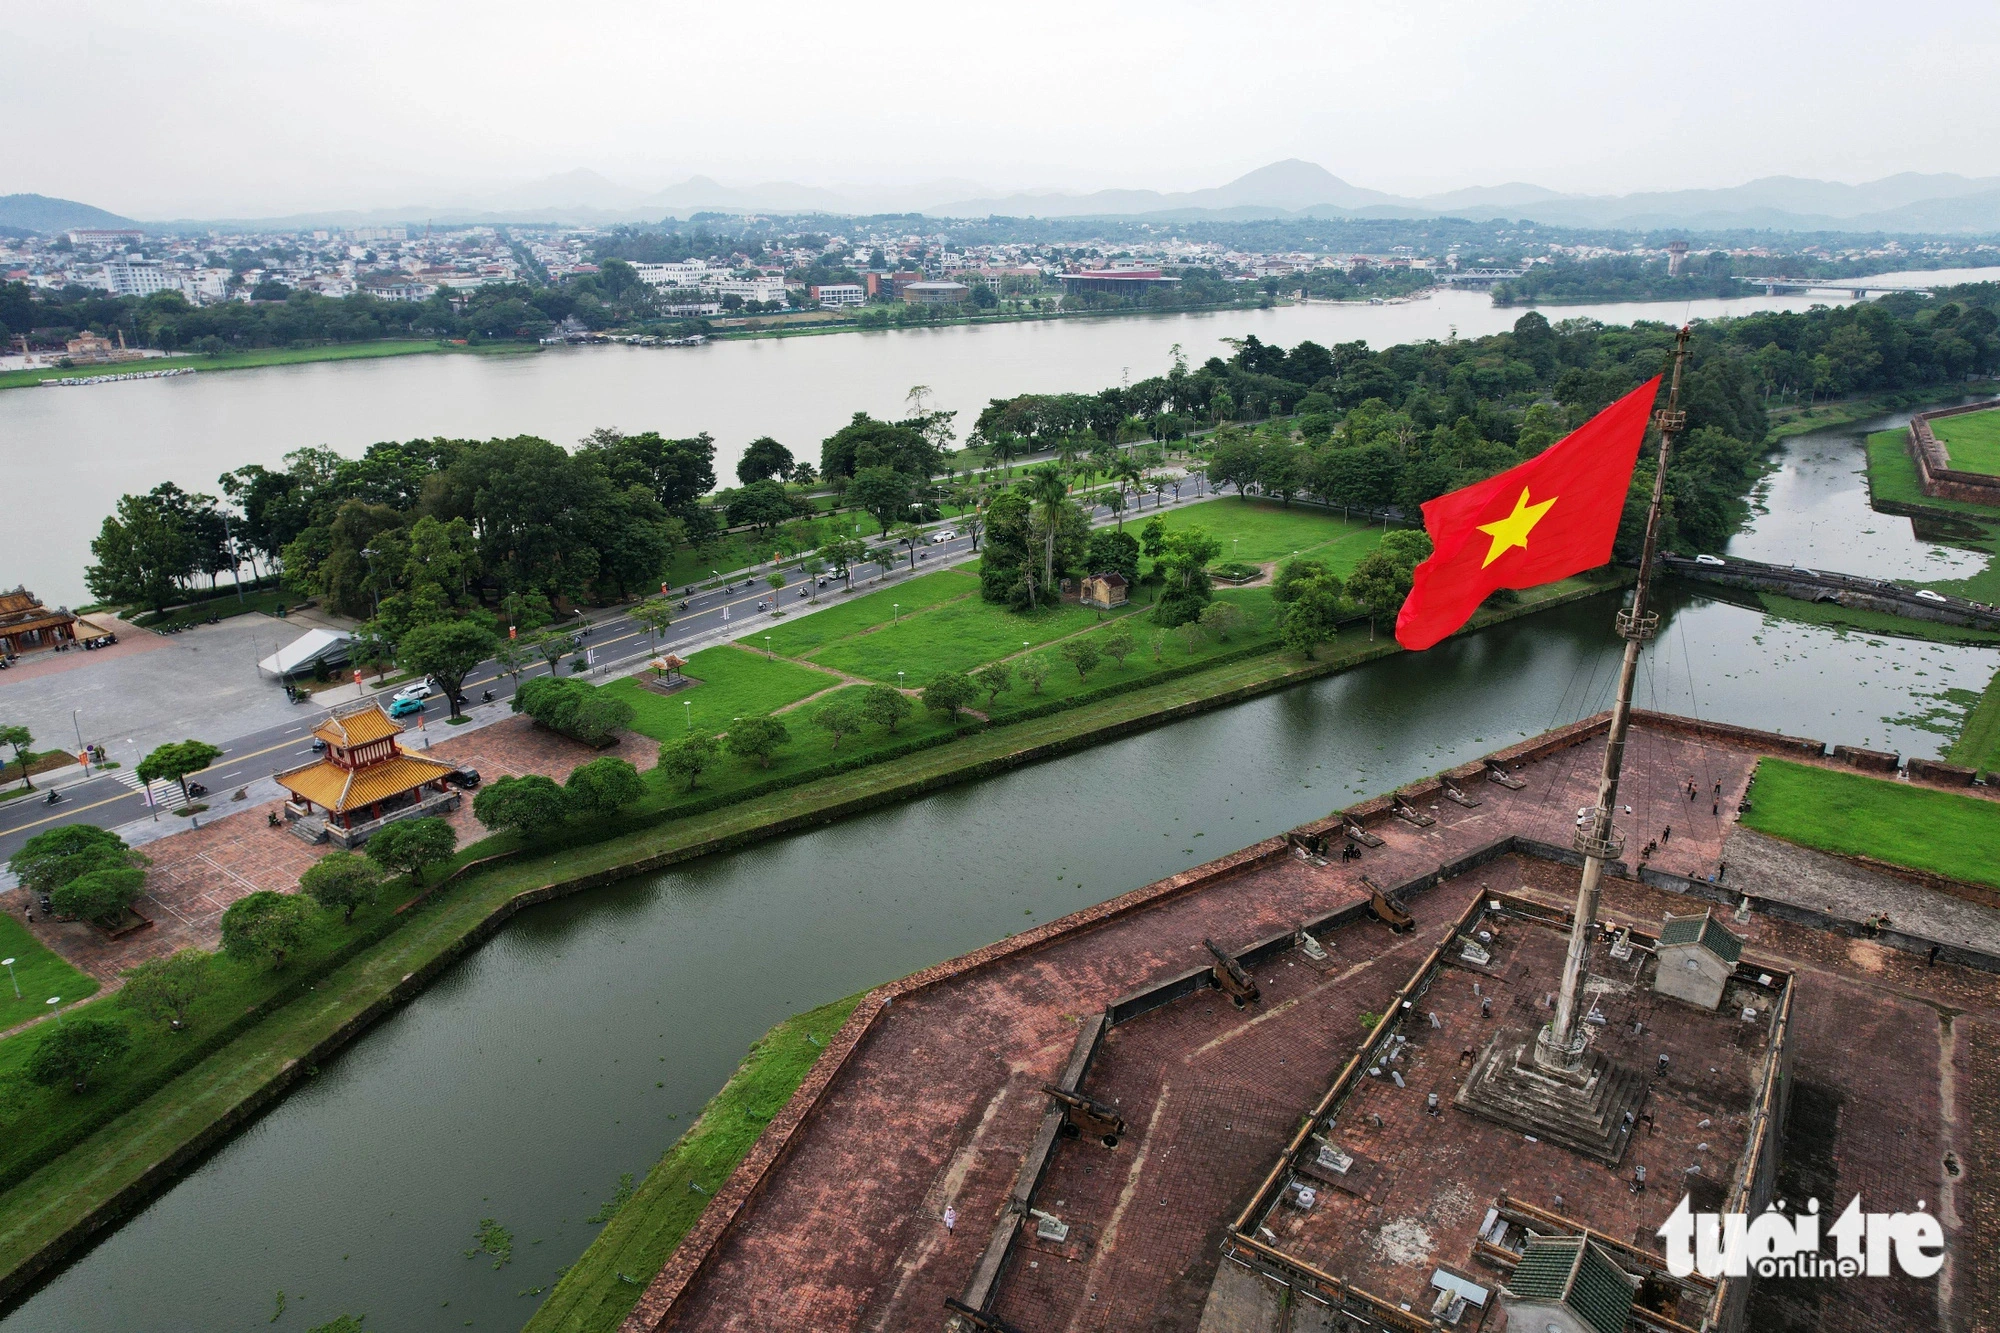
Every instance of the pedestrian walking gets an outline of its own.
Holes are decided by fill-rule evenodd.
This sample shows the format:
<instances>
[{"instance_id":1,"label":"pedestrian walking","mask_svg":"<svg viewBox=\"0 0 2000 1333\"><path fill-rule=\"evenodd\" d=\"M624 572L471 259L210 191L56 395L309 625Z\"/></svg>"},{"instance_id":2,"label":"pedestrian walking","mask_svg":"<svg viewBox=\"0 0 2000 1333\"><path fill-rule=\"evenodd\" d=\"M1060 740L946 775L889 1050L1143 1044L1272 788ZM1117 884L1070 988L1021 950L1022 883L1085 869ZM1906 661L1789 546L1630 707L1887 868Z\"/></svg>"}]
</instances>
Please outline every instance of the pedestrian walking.
<instances>
[{"instance_id":1,"label":"pedestrian walking","mask_svg":"<svg viewBox=\"0 0 2000 1333\"><path fill-rule=\"evenodd\" d=\"M948 1234L954 1233L957 1215L954 1207L948 1205L945 1209L943 1215L943 1223Z\"/></svg>"},{"instance_id":2,"label":"pedestrian walking","mask_svg":"<svg viewBox=\"0 0 2000 1333\"><path fill-rule=\"evenodd\" d=\"M1667 825L1664 830L1660 841L1663 845L1670 840L1671 834L1671 826Z\"/></svg>"}]
</instances>

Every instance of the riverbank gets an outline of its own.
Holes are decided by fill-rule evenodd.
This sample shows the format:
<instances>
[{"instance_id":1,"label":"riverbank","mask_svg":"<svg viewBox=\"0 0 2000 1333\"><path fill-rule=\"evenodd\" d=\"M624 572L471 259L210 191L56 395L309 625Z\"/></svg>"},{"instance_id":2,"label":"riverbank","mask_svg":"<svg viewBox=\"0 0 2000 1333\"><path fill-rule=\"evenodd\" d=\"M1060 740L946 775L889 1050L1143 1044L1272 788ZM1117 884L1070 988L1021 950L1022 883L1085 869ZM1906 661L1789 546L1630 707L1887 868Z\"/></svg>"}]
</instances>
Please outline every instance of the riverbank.
<instances>
[{"instance_id":1,"label":"riverbank","mask_svg":"<svg viewBox=\"0 0 2000 1333\"><path fill-rule=\"evenodd\" d=\"M0 1298L14 1296L251 1119L325 1059L424 989L526 906L803 829L1258 696L1402 651L1391 639L1370 642L1357 633L1310 662L1272 650L1139 691L1095 700L1050 715L972 731L962 738L857 771L814 775L726 806L580 845L538 846L462 874L447 890L410 905L393 931L319 975L295 972L253 1026L0 1197ZM1609 572L1595 579L1566 581L1519 605L1481 613L1474 625L1492 624L1601 593L1624 580Z\"/></svg>"},{"instance_id":2,"label":"riverbank","mask_svg":"<svg viewBox=\"0 0 2000 1333\"><path fill-rule=\"evenodd\" d=\"M2000 381L1959 384L1877 394L1861 395L1807 407L1780 407L1770 411L1771 427L1766 441L1771 442L1788 437L1856 423L1904 409L1947 401L2000 389Z\"/></svg>"},{"instance_id":3,"label":"riverbank","mask_svg":"<svg viewBox=\"0 0 2000 1333\"><path fill-rule=\"evenodd\" d=\"M251 349L215 355L181 355L112 364L45 368L0 373L0 389L34 387L53 380L111 378L137 370L148 372L181 369L204 372L261 368L317 362L367 360L438 353L517 354L537 352L537 346L518 344L496 344L473 347L428 340L388 340L307 347Z\"/></svg>"}]
</instances>

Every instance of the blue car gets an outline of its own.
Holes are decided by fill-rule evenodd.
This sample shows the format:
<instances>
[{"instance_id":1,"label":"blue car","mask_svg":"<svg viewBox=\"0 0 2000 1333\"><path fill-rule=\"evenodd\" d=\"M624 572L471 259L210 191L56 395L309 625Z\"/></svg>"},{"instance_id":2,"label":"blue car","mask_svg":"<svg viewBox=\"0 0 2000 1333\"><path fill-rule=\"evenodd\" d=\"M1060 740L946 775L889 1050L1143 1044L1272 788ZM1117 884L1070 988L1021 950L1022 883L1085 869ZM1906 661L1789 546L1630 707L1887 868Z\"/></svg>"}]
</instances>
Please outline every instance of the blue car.
<instances>
[{"instance_id":1,"label":"blue car","mask_svg":"<svg viewBox=\"0 0 2000 1333\"><path fill-rule=\"evenodd\" d=\"M387 710L389 716L393 719L399 719L424 712L425 705L423 699L411 698L397 698L391 702Z\"/></svg>"}]
</instances>

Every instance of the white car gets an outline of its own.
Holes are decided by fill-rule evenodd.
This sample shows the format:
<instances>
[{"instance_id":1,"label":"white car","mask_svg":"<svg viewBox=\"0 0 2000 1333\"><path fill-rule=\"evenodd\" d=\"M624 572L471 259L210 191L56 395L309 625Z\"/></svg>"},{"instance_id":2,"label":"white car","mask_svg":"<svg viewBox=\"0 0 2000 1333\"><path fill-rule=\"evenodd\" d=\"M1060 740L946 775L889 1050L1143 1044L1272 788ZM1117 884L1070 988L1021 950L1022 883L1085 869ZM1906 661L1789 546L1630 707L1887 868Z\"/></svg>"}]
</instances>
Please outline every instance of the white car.
<instances>
[{"instance_id":1,"label":"white car","mask_svg":"<svg viewBox=\"0 0 2000 1333\"><path fill-rule=\"evenodd\" d=\"M1943 605L1948 600L1943 596L1928 589L1919 589L1913 594L1916 598Z\"/></svg>"},{"instance_id":2,"label":"white car","mask_svg":"<svg viewBox=\"0 0 2000 1333\"><path fill-rule=\"evenodd\" d=\"M1725 565L1725 561L1718 557L1706 554L1698 554L1693 558L1697 564L1720 567Z\"/></svg>"},{"instance_id":3,"label":"white car","mask_svg":"<svg viewBox=\"0 0 2000 1333\"><path fill-rule=\"evenodd\" d=\"M945 529L933 533L929 539L932 544L942 544L954 540L957 536L954 530Z\"/></svg>"},{"instance_id":4,"label":"white car","mask_svg":"<svg viewBox=\"0 0 2000 1333\"><path fill-rule=\"evenodd\" d=\"M427 679L411 685L399 691L393 696L393 701L410 700L422 701L428 698L433 692L431 682Z\"/></svg>"}]
</instances>

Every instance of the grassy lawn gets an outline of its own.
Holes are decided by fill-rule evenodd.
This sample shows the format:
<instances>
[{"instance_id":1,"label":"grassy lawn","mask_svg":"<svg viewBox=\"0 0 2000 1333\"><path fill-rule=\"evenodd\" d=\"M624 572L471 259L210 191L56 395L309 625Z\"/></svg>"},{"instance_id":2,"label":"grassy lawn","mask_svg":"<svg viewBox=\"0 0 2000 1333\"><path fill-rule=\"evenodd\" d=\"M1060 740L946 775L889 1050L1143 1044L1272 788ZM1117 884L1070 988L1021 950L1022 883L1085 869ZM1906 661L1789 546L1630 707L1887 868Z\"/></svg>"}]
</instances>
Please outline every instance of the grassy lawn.
<instances>
[{"instance_id":1,"label":"grassy lawn","mask_svg":"<svg viewBox=\"0 0 2000 1333\"><path fill-rule=\"evenodd\" d=\"M572 1265L527 1324L525 1333L614 1333L650 1280L701 1216L708 1199L755 1144L765 1125L781 1111L815 1064L823 1046L840 1028L862 997L854 995L785 1020L754 1044L740 1067L682 1138L667 1151L580 1259Z\"/></svg>"},{"instance_id":2,"label":"grassy lawn","mask_svg":"<svg viewBox=\"0 0 2000 1333\"><path fill-rule=\"evenodd\" d=\"M1931 424L1933 433L1946 447L1951 467L1955 470L2000 475L2000 408L1934 420Z\"/></svg>"},{"instance_id":3,"label":"grassy lawn","mask_svg":"<svg viewBox=\"0 0 2000 1333\"><path fill-rule=\"evenodd\" d=\"M1087 629L1100 622L1100 613L1077 605L1040 609L1024 615L982 600L975 594L903 616L899 623L831 643L806 659L868 679L896 684L898 671L906 672L905 683L913 687L946 670L968 671L984 664Z\"/></svg>"},{"instance_id":4,"label":"grassy lawn","mask_svg":"<svg viewBox=\"0 0 2000 1333\"><path fill-rule=\"evenodd\" d=\"M893 607L900 606L903 615L969 595L976 597L980 586L974 567L970 565L923 575L870 592L861 593L797 620L780 621L738 641L763 649L763 634L771 633L773 650L787 657L807 657L828 644L866 632L878 625L889 624L898 614ZM820 594L822 602L843 598L839 584L832 584Z\"/></svg>"},{"instance_id":5,"label":"grassy lawn","mask_svg":"<svg viewBox=\"0 0 2000 1333\"><path fill-rule=\"evenodd\" d=\"M240 369L311 362L377 358L452 350L432 339L408 339L336 344L298 348L274 348L252 349L212 356L194 355L172 356L104 366L86 366L0 373L0 389L36 385L46 380L189 367L202 371Z\"/></svg>"},{"instance_id":6,"label":"grassy lawn","mask_svg":"<svg viewBox=\"0 0 2000 1333\"><path fill-rule=\"evenodd\" d=\"M66 1005L97 993L98 981L77 970L36 940L11 913L0 913L0 957L14 958L13 973L21 994L19 1000L4 974L0 976L0 1031L41 1016L47 1011L46 999L60 995Z\"/></svg>"},{"instance_id":7,"label":"grassy lawn","mask_svg":"<svg viewBox=\"0 0 2000 1333\"><path fill-rule=\"evenodd\" d=\"M1990 773L2000 769L2000 672L1996 672L1970 713L1959 736L1946 756L1947 761Z\"/></svg>"},{"instance_id":8,"label":"grassy lawn","mask_svg":"<svg viewBox=\"0 0 2000 1333\"><path fill-rule=\"evenodd\" d=\"M1219 561L1239 560L1253 564L1290 558L1294 552L1326 561L1343 578L1380 542L1382 527L1349 521L1316 506L1283 506L1273 501L1231 496L1159 511L1170 531L1200 526L1223 543ZM1142 515L1126 515L1128 531L1154 516L1150 510Z\"/></svg>"},{"instance_id":9,"label":"grassy lawn","mask_svg":"<svg viewBox=\"0 0 2000 1333\"><path fill-rule=\"evenodd\" d=\"M1920 489L1915 463L1904 450L1905 431L1876 432L1867 437L1868 473L1871 496L1875 501L1926 508L1965 519L1961 534L1952 538L1952 544L1985 551L1991 557L1983 570L1965 579L1926 581L1923 586L1992 604L2000 601L2000 510L1964 502L1927 496Z\"/></svg>"},{"instance_id":10,"label":"grassy lawn","mask_svg":"<svg viewBox=\"0 0 2000 1333\"><path fill-rule=\"evenodd\" d=\"M623 678L604 686L607 691L631 704L635 711L634 730L660 741L681 740L693 729L713 735L727 730L734 718L762 715L840 683L835 677L780 659L771 660L725 644L696 652L688 661L687 674L701 682L668 696L649 691L632 678Z\"/></svg>"},{"instance_id":11,"label":"grassy lawn","mask_svg":"<svg viewBox=\"0 0 2000 1333\"><path fill-rule=\"evenodd\" d=\"M274 616L279 605L297 605L299 597L276 587L257 590L245 588L241 602L231 594L172 609L160 617L149 611L133 617L132 623L145 628L158 628L178 624L201 624L211 617L224 619L252 611Z\"/></svg>"},{"instance_id":12,"label":"grassy lawn","mask_svg":"<svg viewBox=\"0 0 2000 1333\"><path fill-rule=\"evenodd\" d=\"M2000 887L2000 861L1993 853L2000 844L2000 803L1774 759L1761 759L1755 774L1751 809L1742 820L1753 829L1805 846L1840 854L1863 855L1965 881Z\"/></svg>"}]
</instances>

